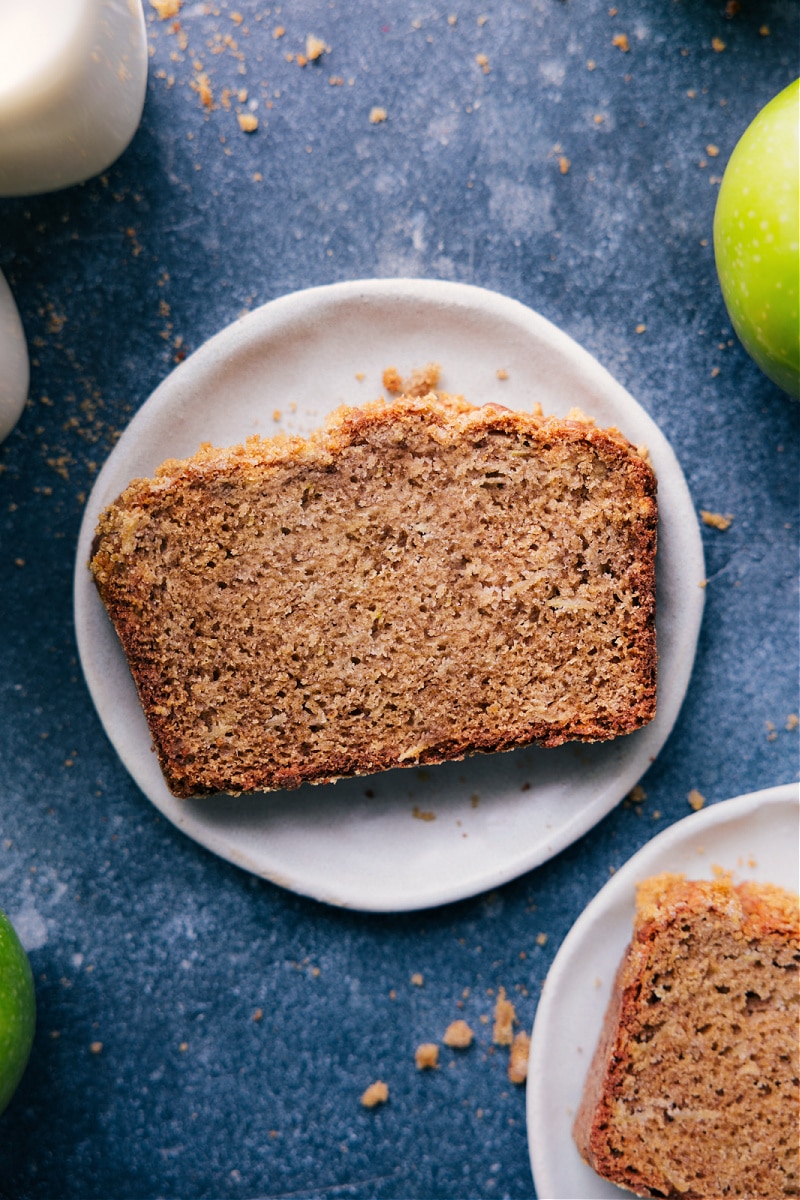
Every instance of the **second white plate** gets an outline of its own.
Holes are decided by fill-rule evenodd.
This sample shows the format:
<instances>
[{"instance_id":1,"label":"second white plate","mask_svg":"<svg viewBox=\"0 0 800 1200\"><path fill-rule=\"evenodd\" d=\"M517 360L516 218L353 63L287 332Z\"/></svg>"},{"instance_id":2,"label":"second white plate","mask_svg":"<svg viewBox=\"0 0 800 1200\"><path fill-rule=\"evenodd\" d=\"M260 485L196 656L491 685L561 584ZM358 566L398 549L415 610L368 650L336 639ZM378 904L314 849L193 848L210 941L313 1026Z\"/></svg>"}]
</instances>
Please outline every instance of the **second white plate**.
<instances>
[{"instance_id":1,"label":"second white plate","mask_svg":"<svg viewBox=\"0 0 800 1200\"><path fill-rule=\"evenodd\" d=\"M674 453L655 423L597 361L544 318L513 300L474 287L424 280L378 280L344 283L297 293L269 303L222 331L171 373L136 414L101 471L87 505L78 545L74 592L77 642L84 675L106 732L133 778L159 810L190 837L225 858L286 888L335 904L371 911L411 910L451 902L506 882L546 860L582 835L616 805L653 762L675 722L691 673L702 614L704 567L700 535L689 491ZM404 375L433 361L441 364L441 386L479 404L490 401L529 411L538 400L546 412L564 416L573 405L649 449L659 484L658 612L659 688L658 715L648 728L608 744L526 750L267 795L183 801L173 798L163 781L127 665L87 569L98 514L136 476L151 474L164 458L191 456L202 441L228 446L254 433L310 433L341 403L356 404L381 396L383 369L393 365Z\"/></svg>"},{"instance_id":2,"label":"second white plate","mask_svg":"<svg viewBox=\"0 0 800 1200\"><path fill-rule=\"evenodd\" d=\"M581 914L560 948L544 984L532 1034L527 1091L528 1140L533 1174L539 1200L630 1200L631 1194L600 1178L582 1160L572 1138L572 1124L601 1028L618 965L632 937L636 883L666 870L698 879L712 878L717 867L732 872L736 882L745 879L773 883L798 892L798 835L800 831L800 791L795 783L724 801L678 822L654 838L621 867Z\"/></svg>"}]
</instances>

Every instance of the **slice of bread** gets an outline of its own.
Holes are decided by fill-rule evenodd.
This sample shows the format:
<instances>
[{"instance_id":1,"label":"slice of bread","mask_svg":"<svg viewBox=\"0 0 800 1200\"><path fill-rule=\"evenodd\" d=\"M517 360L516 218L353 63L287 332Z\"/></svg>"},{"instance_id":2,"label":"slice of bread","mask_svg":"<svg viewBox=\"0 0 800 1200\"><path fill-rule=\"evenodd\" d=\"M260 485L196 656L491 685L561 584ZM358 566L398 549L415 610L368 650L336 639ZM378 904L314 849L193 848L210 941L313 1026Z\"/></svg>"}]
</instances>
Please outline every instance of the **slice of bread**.
<instances>
[{"instance_id":1,"label":"slice of bread","mask_svg":"<svg viewBox=\"0 0 800 1200\"><path fill-rule=\"evenodd\" d=\"M637 729L654 717L656 698L655 591L656 485L650 464L620 434L577 419L558 420L430 394L340 410L311 438L252 439L228 450L203 446L192 459L165 462L151 480L135 480L99 519L90 569L125 650L168 786L178 796L275 789L525 745L610 739Z\"/></svg>"},{"instance_id":2,"label":"slice of bread","mask_svg":"<svg viewBox=\"0 0 800 1200\"><path fill-rule=\"evenodd\" d=\"M719 1200L730 1197L769 1200L800 1195L800 1164L798 1160L798 968L800 964L797 897L777 887L746 882L735 886L727 876L714 881L688 881L681 875L665 874L646 881L639 887L632 943L621 965L574 1126L574 1138L583 1158L599 1175L639 1196L693 1200Z\"/></svg>"}]
</instances>

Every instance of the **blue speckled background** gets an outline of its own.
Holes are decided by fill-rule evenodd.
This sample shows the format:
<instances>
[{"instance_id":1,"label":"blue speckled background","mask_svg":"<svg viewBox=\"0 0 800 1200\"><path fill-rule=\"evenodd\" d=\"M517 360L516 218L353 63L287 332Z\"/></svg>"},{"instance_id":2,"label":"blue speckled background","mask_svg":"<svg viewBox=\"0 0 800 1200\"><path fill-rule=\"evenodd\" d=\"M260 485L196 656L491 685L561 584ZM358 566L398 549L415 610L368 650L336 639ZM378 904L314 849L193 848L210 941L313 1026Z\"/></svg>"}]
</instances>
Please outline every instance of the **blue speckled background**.
<instances>
[{"instance_id":1,"label":"blue speckled background","mask_svg":"<svg viewBox=\"0 0 800 1200\"><path fill-rule=\"evenodd\" d=\"M619 0L502 0L439 2L304 0L271 8L245 0L231 6L185 1L175 25L146 5L152 57L143 124L127 152L103 177L50 196L0 202L0 262L20 309L33 358L29 404L0 452L2 667L0 674L0 902L26 942L37 983L39 1027L27 1075L0 1124L0 1195L10 1200L195 1198L532 1198L522 1089L507 1082L507 1052L492 1049L490 1015L501 985L529 1029L547 968L576 917L617 867L657 832L690 813L687 794L697 788L709 804L797 778L798 647L798 407L759 373L734 338L717 285L711 240L714 205L726 160L753 115L797 73L800 12L795 0ZM177 360L246 310L298 288L353 278L411 275L462 281L503 292L537 309L594 353L654 417L674 445L697 507L734 516L727 531L702 526L708 577L706 612L692 684L673 735L643 781L644 801L621 806L561 856L495 893L419 915L377 917L333 910L284 892L210 856L166 823L132 783L103 734L76 661L71 596L75 544L85 498L118 433ZM444 1051L438 1073L416 1071L413 1050L463 1015L478 1032L469 1052ZM370 1112L359 1105L363 1088L380 1076L391 1088L389 1104ZM318 62L298 66L309 33L330 47ZM256 111L258 131L242 134L236 112ZM195 89L205 73L214 107Z\"/></svg>"}]
</instances>

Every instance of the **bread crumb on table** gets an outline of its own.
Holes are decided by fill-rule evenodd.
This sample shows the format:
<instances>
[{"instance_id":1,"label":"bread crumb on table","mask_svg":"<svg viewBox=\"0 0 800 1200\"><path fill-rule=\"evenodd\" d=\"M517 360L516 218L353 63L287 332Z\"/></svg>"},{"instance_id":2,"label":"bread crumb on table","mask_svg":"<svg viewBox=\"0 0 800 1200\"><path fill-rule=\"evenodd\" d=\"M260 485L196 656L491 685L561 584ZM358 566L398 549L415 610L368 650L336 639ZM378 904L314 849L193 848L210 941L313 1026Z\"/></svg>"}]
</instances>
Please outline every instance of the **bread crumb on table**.
<instances>
[{"instance_id":1,"label":"bread crumb on table","mask_svg":"<svg viewBox=\"0 0 800 1200\"><path fill-rule=\"evenodd\" d=\"M362 1094L361 1101L362 1106L369 1108L373 1108L388 1101L389 1093L388 1085L384 1082L379 1080L371 1084Z\"/></svg>"},{"instance_id":2,"label":"bread crumb on table","mask_svg":"<svg viewBox=\"0 0 800 1200\"><path fill-rule=\"evenodd\" d=\"M687 797L688 802L693 811L698 811L703 808L706 802L705 797L696 789L691 789Z\"/></svg>"},{"instance_id":3,"label":"bread crumb on table","mask_svg":"<svg viewBox=\"0 0 800 1200\"><path fill-rule=\"evenodd\" d=\"M511 1045L513 1040L513 1027L516 1021L516 1013L513 1003L507 999L505 989L500 987L494 1010L493 1043L497 1045Z\"/></svg>"},{"instance_id":4,"label":"bread crumb on table","mask_svg":"<svg viewBox=\"0 0 800 1200\"><path fill-rule=\"evenodd\" d=\"M451 1048L464 1049L469 1047L472 1043L474 1039L474 1033L466 1021L462 1019L453 1022L446 1028L443 1039L444 1044Z\"/></svg>"},{"instance_id":5,"label":"bread crumb on table","mask_svg":"<svg viewBox=\"0 0 800 1200\"><path fill-rule=\"evenodd\" d=\"M424 984L424 977L421 972L416 972L411 975L411 982L414 986L418 987L422 987Z\"/></svg>"},{"instance_id":6,"label":"bread crumb on table","mask_svg":"<svg viewBox=\"0 0 800 1200\"><path fill-rule=\"evenodd\" d=\"M237 121L242 132L249 133L255 132L258 127L258 119L253 113L243 113L237 115Z\"/></svg>"},{"instance_id":7,"label":"bread crumb on table","mask_svg":"<svg viewBox=\"0 0 800 1200\"><path fill-rule=\"evenodd\" d=\"M153 8L161 20L166 20L172 18L177 17L184 0L150 0L151 7Z\"/></svg>"},{"instance_id":8,"label":"bread crumb on table","mask_svg":"<svg viewBox=\"0 0 800 1200\"><path fill-rule=\"evenodd\" d=\"M375 106L370 110L369 117L370 124L379 124L385 122L388 116L386 108Z\"/></svg>"},{"instance_id":9,"label":"bread crumb on table","mask_svg":"<svg viewBox=\"0 0 800 1200\"><path fill-rule=\"evenodd\" d=\"M701 509L700 514L704 524L722 531L728 530L733 520L732 514L723 514Z\"/></svg>"},{"instance_id":10,"label":"bread crumb on table","mask_svg":"<svg viewBox=\"0 0 800 1200\"><path fill-rule=\"evenodd\" d=\"M415 1055L415 1063L418 1070L434 1069L438 1067L439 1046L435 1043L423 1043L416 1048Z\"/></svg>"},{"instance_id":11,"label":"bread crumb on table","mask_svg":"<svg viewBox=\"0 0 800 1200\"><path fill-rule=\"evenodd\" d=\"M514 1038L511 1047L508 1069L508 1077L511 1082L518 1085L525 1083L527 1079L530 1044L529 1035L523 1030L519 1030Z\"/></svg>"},{"instance_id":12,"label":"bread crumb on table","mask_svg":"<svg viewBox=\"0 0 800 1200\"><path fill-rule=\"evenodd\" d=\"M309 34L306 39L306 43L305 56L308 61L314 61L318 59L325 53L330 51L330 47L321 39L313 35Z\"/></svg>"}]
</instances>

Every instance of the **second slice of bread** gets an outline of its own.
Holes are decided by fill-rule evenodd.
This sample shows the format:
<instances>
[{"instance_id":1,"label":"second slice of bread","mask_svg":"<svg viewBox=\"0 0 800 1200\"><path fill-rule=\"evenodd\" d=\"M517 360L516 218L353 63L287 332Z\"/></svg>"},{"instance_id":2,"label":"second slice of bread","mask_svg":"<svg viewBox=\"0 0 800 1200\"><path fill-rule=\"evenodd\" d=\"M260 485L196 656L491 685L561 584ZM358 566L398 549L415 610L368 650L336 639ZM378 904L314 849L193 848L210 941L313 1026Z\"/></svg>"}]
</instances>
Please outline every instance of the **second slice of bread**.
<instances>
[{"instance_id":1,"label":"second slice of bread","mask_svg":"<svg viewBox=\"0 0 800 1200\"><path fill-rule=\"evenodd\" d=\"M120 636L169 788L178 796L274 789L530 744L556 746L569 739L604 740L633 731L653 719L656 695L655 595L656 485L649 463L621 435L580 420L548 419L495 406L476 408L432 395L339 410L324 429L308 439L253 439L229 450L204 446L192 459L164 463L152 480L135 480L99 520L91 566L99 591Z\"/></svg>"}]
</instances>

